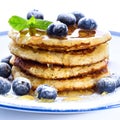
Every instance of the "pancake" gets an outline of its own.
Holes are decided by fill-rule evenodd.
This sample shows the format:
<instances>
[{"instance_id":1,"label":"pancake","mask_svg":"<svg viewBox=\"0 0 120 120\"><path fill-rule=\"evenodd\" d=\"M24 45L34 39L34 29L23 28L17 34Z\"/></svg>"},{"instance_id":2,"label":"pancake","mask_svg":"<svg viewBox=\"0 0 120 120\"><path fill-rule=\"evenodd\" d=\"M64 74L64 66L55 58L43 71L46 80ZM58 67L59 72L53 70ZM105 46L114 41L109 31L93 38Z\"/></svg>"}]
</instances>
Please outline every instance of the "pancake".
<instances>
[{"instance_id":1,"label":"pancake","mask_svg":"<svg viewBox=\"0 0 120 120\"><path fill-rule=\"evenodd\" d=\"M94 93L95 93L95 89L94 88L90 88L88 89L84 89L76 90L72 90L62 91L58 91L58 96L65 97L64 101L65 100L70 101L76 100L80 100L82 98L77 98L83 95L90 95Z\"/></svg>"},{"instance_id":2,"label":"pancake","mask_svg":"<svg viewBox=\"0 0 120 120\"><path fill-rule=\"evenodd\" d=\"M107 66L107 60L104 60L100 62L93 64L85 66L80 66L70 67L62 66L46 64L46 66L44 63L44 65L34 61L22 59L18 57L14 57L13 59L12 57L12 61L11 59L13 65L18 67L20 68L27 73L31 74L37 77L47 79L60 79L69 78L86 76L88 74L90 74L100 70L106 66Z\"/></svg>"},{"instance_id":3,"label":"pancake","mask_svg":"<svg viewBox=\"0 0 120 120\"><path fill-rule=\"evenodd\" d=\"M82 52L84 53L77 51L79 52L56 52L40 50L35 50L31 48L27 47L23 46L25 47L18 46L20 45L15 44L15 42L11 42L9 46L10 52L16 56L21 57L21 58L35 61L45 64L54 64L68 66L73 66L88 65L96 63L101 61L107 58L108 58L109 54L108 49L108 43L105 43L98 46L91 52L91 51L86 53Z\"/></svg>"},{"instance_id":4,"label":"pancake","mask_svg":"<svg viewBox=\"0 0 120 120\"><path fill-rule=\"evenodd\" d=\"M98 80L101 78L106 76L109 75L109 72L107 67L103 68L103 69L89 75L82 77L76 77L68 79L63 79L59 80L55 79L57 80L51 79L42 79L31 75L26 73L19 68L20 67L13 66L12 69L12 73L14 78L19 77L23 77L27 78L31 81L32 85L32 89L34 90L39 86L37 85L46 84L54 87L59 91L75 90L86 89L93 88Z\"/></svg>"},{"instance_id":5,"label":"pancake","mask_svg":"<svg viewBox=\"0 0 120 120\"><path fill-rule=\"evenodd\" d=\"M111 38L111 36L109 32L96 30L95 33L95 35L91 37L88 36L82 37L79 35L79 29L77 29L71 34L73 35L69 35L63 39L53 38L51 38L44 33L46 32L42 32L38 30L37 29L37 34L36 32L35 36L31 36L29 35L29 31L27 30L21 32L15 31L13 30L9 32L9 37L17 44L21 46L29 46L35 49L40 49L52 51L70 51L83 49L90 48L92 46L96 46L106 42L110 40Z\"/></svg>"}]
</instances>

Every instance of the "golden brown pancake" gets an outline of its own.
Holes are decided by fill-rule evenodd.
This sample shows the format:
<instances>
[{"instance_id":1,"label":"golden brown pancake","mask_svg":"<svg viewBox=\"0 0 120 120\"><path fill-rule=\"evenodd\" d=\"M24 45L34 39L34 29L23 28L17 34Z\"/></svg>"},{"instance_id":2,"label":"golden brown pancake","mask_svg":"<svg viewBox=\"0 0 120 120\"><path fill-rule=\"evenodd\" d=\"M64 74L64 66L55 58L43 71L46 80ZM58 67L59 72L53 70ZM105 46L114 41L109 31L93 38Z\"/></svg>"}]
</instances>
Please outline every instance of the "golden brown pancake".
<instances>
[{"instance_id":1,"label":"golden brown pancake","mask_svg":"<svg viewBox=\"0 0 120 120\"><path fill-rule=\"evenodd\" d=\"M85 66L79 66L71 67L61 66L55 65L51 64L53 65L44 64L44 65L34 61L22 59L18 57L14 57L12 61L12 64L20 68L27 73L31 74L37 77L45 79L58 79L71 78L76 77L87 76L87 74L90 74L100 70L106 66L107 66L107 60L104 60L100 62L93 64Z\"/></svg>"},{"instance_id":2,"label":"golden brown pancake","mask_svg":"<svg viewBox=\"0 0 120 120\"><path fill-rule=\"evenodd\" d=\"M98 80L109 75L109 71L107 65L107 61L109 57L108 45L108 41L112 38L109 32L96 30L97 31L82 31L82 33L80 29L77 29L65 37L63 38L54 38L47 36L45 32L43 31L36 30L35 36L31 36L29 33L29 29L28 31L27 29L20 32L16 31L13 30L9 32L9 36L12 40L12 41L9 46L10 52L16 57L11 60L12 64L13 62L12 73L14 78L19 77L24 77L29 78L32 84L32 89L35 90L38 86L42 84L46 84L55 87L58 91L60 93L68 94L69 92L72 93L76 93L80 92L81 93L84 91L92 91L89 93L92 93L95 85Z\"/></svg>"},{"instance_id":3,"label":"golden brown pancake","mask_svg":"<svg viewBox=\"0 0 120 120\"><path fill-rule=\"evenodd\" d=\"M69 90L63 91L58 91L58 96L65 97L66 97L65 100L70 101L76 100L80 100L81 99L77 97L80 97L82 95L90 95L94 93L95 93L95 89L93 88L90 88L88 89L73 90Z\"/></svg>"},{"instance_id":4,"label":"golden brown pancake","mask_svg":"<svg viewBox=\"0 0 120 120\"><path fill-rule=\"evenodd\" d=\"M13 66L12 69L12 73L14 78L19 77L24 77L30 79L30 80L32 84L32 88L35 89L39 86L37 85L46 84L54 87L59 91L75 90L86 89L93 88L98 80L101 78L106 76L109 75L109 71L108 71L107 67L104 68L98 71L83 77L76 77L68 79L60 79L62 80L58 79L60 80L56 79L57 80L51 79L43 79L33 76L29 74L27 74L20 69L19 67Z\"/></svg>"},{"instance_id":5,"label":"golden brown pancake","mask_svg":"<svg viewBox=\"0 0 120 120\"><path fill-rule=\"evenodd\" d=\"M46 64L55 64L67 66L73 66L84 65L88 65L96 63L101 61L107 58L108 58L109 55L108 50L108 43L100 44L102 45L96 46L96 48L91 52L92 51L88 52L85 53L80 51L79 53L79 51L75 52L56 52L41 50L35 50L31 48L26 47L22 47L18 45L13 42L11 42L11 44L9 46L10 52L16 56L21 57L21 58L35 61Z\"/></svg>"},{"instance_id":6,"label":"golden brown pancake","mask_svg":"<svg viewBox=\"0 0 120 120\"><path fill-rule=\"evenodd\" d=\"M109 32L96 30L95 32L96 32L94 36L90 37L89 36L81 37L79 34L79 29L77 29L71 34L73 35L69 35L63 39L64 38L60 39L56 38L51 38L44 33L38 30L34 36L30 36L29 33L29 31L27 30L21 32L15 31L13 30L9 32L9 36L14 42L20 46L29 46L35 49L40 49L52 51L68 51L84 49L89 48L92 46L96 46L106 42L110 40L111 38L111 36Z\"/></svg>"}]
</instances>

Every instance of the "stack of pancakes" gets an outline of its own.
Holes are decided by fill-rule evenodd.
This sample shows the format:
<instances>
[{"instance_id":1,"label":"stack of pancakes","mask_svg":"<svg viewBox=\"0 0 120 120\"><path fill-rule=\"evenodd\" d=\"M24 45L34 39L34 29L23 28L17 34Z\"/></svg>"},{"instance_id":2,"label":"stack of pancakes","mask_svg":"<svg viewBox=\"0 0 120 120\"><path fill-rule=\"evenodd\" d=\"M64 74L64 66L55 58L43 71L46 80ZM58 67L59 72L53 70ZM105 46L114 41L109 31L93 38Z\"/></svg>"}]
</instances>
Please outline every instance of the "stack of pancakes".
<instances>
[{"instance_id":1,"label":"stack of pancakes","mask_svg":"<svg viewBox=\"0 0 120 120\"><path fill-rule=\"evenodd\" d=\"M34 36L30 36L29 34L29 30L25 30L21 32L16 31L12 30L9 34L9 36L12 40L9 46L10 51L13 55L11 62L13 64L12 71L14 78L21 76L25 77L31 80L32 85L32 89L35 90L38 85L43 84L47 84L54 87L59 91L57 92L76 91L84 91L91 90L99 79L108 75L109 74L108 65L109 52L108 51L108 42L111 38L111 36L109 32L105 32L96 30L92 35L86 32L83 32L85 36L80 36L80 31L75 30L77 31L73 32L73 34L69 35L64 38L51 38L44 33L44 32L37 30L36 34Z\"/></svg>"}]
</instances>

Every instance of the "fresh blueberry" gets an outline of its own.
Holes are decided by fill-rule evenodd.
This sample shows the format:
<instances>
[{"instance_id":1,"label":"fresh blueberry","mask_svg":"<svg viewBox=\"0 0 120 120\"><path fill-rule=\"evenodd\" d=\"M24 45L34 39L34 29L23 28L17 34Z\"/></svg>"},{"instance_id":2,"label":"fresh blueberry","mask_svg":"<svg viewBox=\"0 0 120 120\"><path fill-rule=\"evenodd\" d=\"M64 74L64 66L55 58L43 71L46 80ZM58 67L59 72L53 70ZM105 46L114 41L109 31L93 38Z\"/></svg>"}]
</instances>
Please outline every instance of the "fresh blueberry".
<instances>
[{"instance_id":1,"label":"fresh blueberry","mask_svg":"<svg viewBox=\"0 0 120 120\"><path fill-rule=\"evenodd\" d=\"M108 76L109 77L102 78L97 82L96 86L97 92L101 94L101 93L105 92L110 93L114 91L116 87L116 83L115 82L112 78Z\"/></svg>"},{"instance_id":2,"label":"fresh blueberry","mask_svg":"<svg viewBox=\"0 0 120 120\"><path fill-rule=\"evenodd\" d=\"M50 99L55 100L57 96L57 90L53 87L46 85L39 85L36 90L35 93L36 91L37 98L42 99L47 99L52 100Z\"/></svg>"},{"instance_id":3,"label":"fresh blueberry","mask_svg":"<svg viewBox=\"0 0 120 120\"><path fill-rule=\"evenodd\" d=\"M120 75L118 78L117 76L116 87L120 87Z\"/></svg>"},{"instance_id":4,"label":"fresh blueberry","mask_svg":"<svg viewBox=\"0 0 120 120\"><path fill-rule=\"evenodd\" d=\"M33 16L37 19L44 19L44 18L43 14L38 10L34 9L30 11L27 13L27 19L29 19Z\"/></svg>"},{"instance_id":5,"label":"fresh blueberry","mask_svg":"<svg viewBox=\"0 0 120 120\"><path fill-rule=\"evenodd\" d=\"M10 62L10 60L12 56L13 55L10 55L6 57L0 60L2 61L0 62L4 62L10 65L11 66L12 66Z\"/></svg>"},{"instance_id":6,"label":"fresh blueberry","mask_svg":"<svg viewBox=\"0 0 120 120\"><path fill-rule=\"evenodd\" d=\"M11 84L6 78L0 77L0 94L4 95L5 94L9 92L11 88Z\"/></svg>"},{"instance_id":7,"label":"fresh blueberry","mask_svg":"<svg viewBox=\"0 0 120 120\"><path fill-rule=\"evenodd\" d=\"M0 64L0 76L6 78L8 78L10 76L11 72L11 68L9 64L2 62Z\"/></svg>"},{"instance_id":8,"label":"fresh blueberry","mask_svg":"<svg viewBox=\"0 0 120 120\"><path fill-rule=\"evenodd\" d=\"M13 81L14 78L12 74L9 74L11 75L7 78L9 81Z\"/></svg>"},{"instance_id":9,"label":"fresh blueberry","mask_svg":"<svg viewBox=\"0 0 120 120\"><path fill-rule=\"evenodd\" d=\"M12 88L13 92L17 95L25 95L29 93L31 88L31 83L29 79L22 77L18 77L14 79L12 83Z\"/></svg>"},{"instance_id":10,"label":"fresh blueberry","mask_svg":"<svg viewBox=\"0 0 120 120\"><path fill-rule=\"evenodd\" d=\"M78 22L78 28L79 28L87 30L95 30L97 28L97 24L95 20L91 18L88 18L85 17L81 18Z\"/></svg>"},{"instance_id":11,"label":"fresh blueberry","mask_svg":"<svg viewBox=\"0 0 120 120\"><path fill-rule=\"evenodd\" d=\"M109 76L112 80L113 78L113 80L116 84L116 88L119 87L120 87L120 76L117 74L114 73Z\"/></svg>"},{"instance_id":12,"label":"fresh blueberry","mask_svg":"<svg viewBox=\"0 0 120 120\"><path fill-rule=\"evenodd\" d=\"M67 26L72 25L74 25L76 22L76 18L73 14L69 13L70 14L59 14L57 18L57 21L59 21L67 25Z\"/></svg>"},{"instance_id":13,"label":"fresh blueberry","mask_svg":"<svg viewBox=\"0 0 120 120\"><path fill-rule=\"evenodd\" d=\"M57 37L65 37L67 34L68 30L67 25L58 21L54 23L53 23L48 26L47 31L48 36Z\"/></svg>"},{"instance_id":14,"label":"fresh blueberry","mask_svg":"<svg viewBox=\"0 0 120 120\"><path fill-rule=\"evenodd\" d=\"M82 12L75 11L71 13L76 17L76 23L78 23L78 22L81 18L85 17L84 14L80 13Z\"/></svg>"}]
</instances>

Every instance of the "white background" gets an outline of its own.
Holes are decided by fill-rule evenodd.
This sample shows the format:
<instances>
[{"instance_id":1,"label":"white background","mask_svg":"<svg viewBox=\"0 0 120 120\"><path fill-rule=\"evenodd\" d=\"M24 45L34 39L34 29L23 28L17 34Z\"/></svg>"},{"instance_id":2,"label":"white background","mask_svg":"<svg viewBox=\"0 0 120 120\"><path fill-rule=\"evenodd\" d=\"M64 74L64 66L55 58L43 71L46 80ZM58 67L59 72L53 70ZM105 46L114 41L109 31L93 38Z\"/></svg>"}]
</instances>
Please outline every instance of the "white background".
<instances>
[{"instance_id":1,"label":"white background","mask_svg":"<svg viewBox=\"0 0 120 120\"><path fill-rule=\"evenodd\" d=\"M45 18L51 20L55 20L58 14L64 12L80 11L86 15L86 16L94 18L96 20L100 27L103 27L109 30L118 31L120 32L120 7L119 0L58 0L9 0L2 0L0 4L0 31L9 30L10 28L8 24L8 19L13 15L17 15L21 16L26 17L26 13L30 10L35 9L33 8L38 9L44 14ZM44 114L26 113L15 111L0 109L0 120L102 120L114 120L112 119L119 120L120 118L119 116L120 112L120 108L114 108L114 109L99 111L90 112L81 114L69 114L65 115L53 114ZM3 54L3 51L0 51L0 54Z\"/></svg>"},{"instance_id":2,"label":"white background","mask_svg":"<svg viewBox=\"0 0 120 120\"><path fill-rule=\"evenodd\" d=\"M8 20L12 15L19 15L25 17L26 17L26 13L30 10L34 9L34 8L39 10L44 14L45 18L45 19L54 20L55 20L58 14L64 12L80 11L86 15L87 17L91 17L95 19L99 25L100 26L107 28L107 29L120 31L120 16L119 11L120 13L120 7L119 0L2 0L2 2L0 5L0 31L3 30L9 29Z\"/></svg>"}]
</instances>

